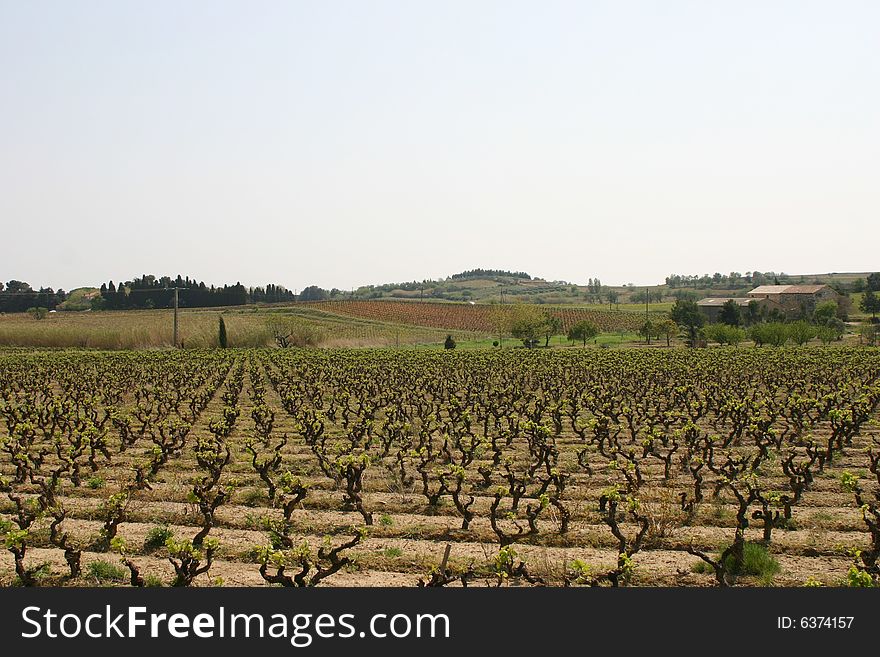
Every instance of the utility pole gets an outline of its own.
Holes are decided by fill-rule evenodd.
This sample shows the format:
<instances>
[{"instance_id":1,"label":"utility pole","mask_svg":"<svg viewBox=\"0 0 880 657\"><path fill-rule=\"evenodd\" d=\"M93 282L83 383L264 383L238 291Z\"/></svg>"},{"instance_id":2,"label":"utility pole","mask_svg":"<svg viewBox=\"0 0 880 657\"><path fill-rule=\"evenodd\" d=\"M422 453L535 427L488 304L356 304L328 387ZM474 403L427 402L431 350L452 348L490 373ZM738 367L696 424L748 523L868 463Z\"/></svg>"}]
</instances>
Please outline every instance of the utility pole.
<instances>
[{"instance_id":1,"label":"utility pole","mask_svg":"<svg viewBox=\"0 0 880 657\"><path fill-rule=\"evenodd\" d=\"M503 348L503 329L499 326L499 348ZM504 301L503 296L503 282L500 287L500 304L503 308Z\"/></svg>"},{"instance_id":2,"label":"utility pole","mask_svg":"<svg viewBox=\"0 0 880 657\"><path fill-rule=\"evenodd\" d=\"M180 344L179 337L179 290L183 288L176 287L171 288L164 288L173 291L173 296L172 300L173 304L173 344L174 348L178 348Z\"/></svg>"},{"instance_id":3,"label":"utility pole","mask_svg":"<svg viewBox=\"0 0 880 657\"><path fill-rule=\"evenodd\" d=\"M173 322L173 343L175 348L179 348L179 324L178 320L179 298L179 288L173 288L174 293L173 300L174 315Z\"/></svg>"}]
</instances>

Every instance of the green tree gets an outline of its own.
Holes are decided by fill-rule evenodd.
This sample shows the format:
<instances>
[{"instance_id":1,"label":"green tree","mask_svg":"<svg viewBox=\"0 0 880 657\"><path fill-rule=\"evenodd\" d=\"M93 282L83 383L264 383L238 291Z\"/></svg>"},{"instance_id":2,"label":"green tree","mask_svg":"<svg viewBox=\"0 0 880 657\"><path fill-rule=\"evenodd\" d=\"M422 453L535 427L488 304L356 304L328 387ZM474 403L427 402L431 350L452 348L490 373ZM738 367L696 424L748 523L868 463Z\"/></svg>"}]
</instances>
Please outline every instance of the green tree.
<instances>
[{"instance_id":1,"label":"green tree","mask_svg":"<svg viewBox=\"0 0 880 657\"><path fill-rule=\"evenodd\" d=\"M814 323L820 326L824 326L829 325L832 321L837 319L838 311L838 304L832 300L818 305L814 311L813 316Z\"/></svg>"},{"instance_id":2,"label":"green tree","mask_svg":"<svg viewBox=\"0 0 880 657\"><path fill-rule=\"evenodd\" d=\"M679 333L679 326L671 319L667 318L655 323L655 327L658 337L661 336L666 337L667 347L671 346L671 339Z\"/></svg>"},{"instance_id":3,"label":"green tree","mask_svg":"<svg viewBox=\"0 0 880 657\"><path fill-rule=\"evenodd\" d=\"M545 326L546 320L545 316L537 307L530 305L512 306L508 313L508 332L515 338L520 339L527 348L533 348L538 342L539 338L547 333Z\"/></svg>"},{"instance_id":4,"label":"green tree","mask_svg":"<svg viewBox=\"0 0 880 657\"><path fill-rule=\"evenodd\" d=\"M639 334L645 337L646 341L646 344L651 345L651 338L656 335L660 336L659 335L654 324L650 320L646 320L640 327L639 330Z\"/></svg>"},{"instance_id":5,"label":"green tree","mask_svg":"<svg viewBox=\"0 0 880 657\"><path fill-rule=\"evenodd\" d=\"M768 331L768 343L774 346L780 347L785 345L791 337L791 331L788 325L782 322L772 322L765 325Z\"/></svg>"},{"instance_id":6,"label":"green tree","mask_svg":"<svg viewBox=\"0 0 880 657\"><path fill-rule=\"evenodd\" d=\"M319 301L328 299L330 295L326 290L315 285L311 285L303 289L297 300L302 301Z\"/></svg>"},{"instance_id":7,"label":"green tree","mask_svg":"<svg viewBox=\"0 0 880 657\"><path fill-rule=\"evenodd\" d=\"M606 299L609 304L609 311L611 308L612 304L617 303L619 299L619 296L617 292L609 289L606 293Z\"/></svg>"},{"instance_id":8,"label":"green tree","mask_svg":"<svg viewBox=\"0 0 880 657\"><path fill-rule=\"evenodd\" d=\"M227 332L224 319L222 316L219 319L219 333L218 338L219 342L219 346L224 349L228 347L228 341Z\"/></svg>"},{"instance_id":9,"label":"green tree","mask_svg":"<svg viewBox=\"0 0 880 657\"><path fill-rule=\"evenodd\" d=\"M868 289L875 292L880 291L880 272L875 272L867 276L865 283Z\"/></svg>"},{"instance_id":10,"label":"green tree","mask_svg":"<svg viewBox=\"0 0 880 657\"><path fill-rule=\"evenodd\" d=\"M545 312L544 315L544 327L545 347L549 347L549 342L552 336L561 333L562 329L562 321L558 316Z\"/></svg>"},{"instance_id":11,"label":"green tree","mask_svg":"<svg viewBox=\"0 0 880 657\"><path fill-rule=\"evenodd\" d=\"M27 282L19 281L14 279L6 282L6 291L10 293L20 293L29 292L33 291L31 286Z\"/></svg>"},{"instance_id":12,"label":"green tree","mask_svg":"<svg viewBox=\"0 0 880 657\"><path fill-rule=\"evenodd\" d=\"M739 327L728 327L727 341L728 345L737 346L746 339L747 336L745 330Z\"/></svg>"},{"instance_id":13,"label":"green tree","mask_svg":"<svg viewBox=\"0 0 880 657\"><path fill-rule=\"evenodd\" d=\"M756 347L759 347L770 342L770 331L769 324L763 323L753 324L749 329L748 336L754 342Z\"/></svg>"},{"instance_id":14,"label":"green tree","mask_svg":"<svg viewBox=\"0 0 880 657\"><path fill-rule=\"evenodd\" d=\"M733 299L730 299L723 304L719 317L721 323L731 326L739 326L742 320L740 307L737 304Z\"/></svg>"},{"instance_id":15,"label":"green tree","mask_svg":"<svg viewBox=\"0 0 880 657\"><path fill-rule=\"evenodd\" d=\"M720 323L716 324L710 324L703 329L704 335L709 342L715 342L719 344L724 344L727 325Z\"/></svg>"},{"instance_id":16,"label":"green tree","mask_svg":"<svg viewBox=\"0 0 880 657\"><path fill-rule=\"evenodd\" d=\"M843 334L844 328L843 330L844 323L834 317L832 321L838 324L826 324L816 327L816 334L822 343L826 345L835 340L838 340Z\"/></svg>"},{"instance_id":17,"label":"green tree","mask_svg":"<svg viewBox=\"0 0 880 657\"><path fill-rule=\"evenodd\" d=\"M695 348L699 335L699 330L705 323L705 318L694 301L683 299L678 299L670 312L670 318L687 331L688 337L688 345Z\"/></svg>"},{"instance_id":18,"label":"green tree","mask_svg":"<svg viewBox=\"0 0 880 657\"><path fill-rule=\"evenodd\" d=\"M866 313L871 313L872 317L872 322L876 320L876 315L879 310L880 312L880 300L873 290L869 288L864 293L860 302L860 309Z\"/></svg>"},{"instance_id":19,"label":"green tree","mask_svg":"<svg viewBox=\"0 0 880 657\"><path fill-rule=\"evenodd\" d=\"M573 325L569 330L567 335L568 339L573 341L578 340L582 341L584 346L585 347L588 340L592 339L599 335L599 328L587 320L582 320Z\"/></svg>"},{"instance_id":20,"label":"green tree","mask_svg":"<svg viewBox=\"0 0 880 657\"><path fill-rule=\"evenodd\" d=\"M752 299L747 306L746 315L746 323L750 326L759 322L761 318L761 309L757 300Z\"/></svg>"}]
</instances>

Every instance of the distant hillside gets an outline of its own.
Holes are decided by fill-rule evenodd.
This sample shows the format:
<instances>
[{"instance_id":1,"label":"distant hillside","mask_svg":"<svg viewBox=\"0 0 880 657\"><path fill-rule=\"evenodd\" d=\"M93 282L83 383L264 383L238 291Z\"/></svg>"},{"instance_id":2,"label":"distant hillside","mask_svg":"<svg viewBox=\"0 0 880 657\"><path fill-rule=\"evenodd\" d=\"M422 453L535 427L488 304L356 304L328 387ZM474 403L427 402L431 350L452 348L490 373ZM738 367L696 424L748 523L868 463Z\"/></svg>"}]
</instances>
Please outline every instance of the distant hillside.
<instances>
[{"instance_id":1,"label":"distant hillside","mask_svg":"<svg viewBox=\"0 0 880 657\"><path fill-rule=\"evenodd\" d=\"M327 299L406 299L426 301L458 301L489 302L493 301L567 304L585 301L579 288L564 281L548 281L525 272L487 269L474 269L455 274L439 280L429 280L361 286L352 292L333 290L327 295Z\"/></svg>"},{"instance_id":2,"label":"distant hillside","mask_svg":"<svg viewBox=\"0 0 880 657\"><path fill-rule=\"evenodd\" d=\"M597 276L578 283L560 280L548 280L523 271L474 268L441 279L365 285L353 290L325 289L313 284L300 289L298 294L280 285L247 288L239 283L222 287L210 286L190 278L144 276L116 285L112 281L99 287L80 287L68 293L57 292L57 301L48 306L69 311L96 309L108 310L170 306L171 293L169 287L181 287L180 302L181 307L208 307L305 302L394 299L427 302L468 302L477 304L518 303L558 306L585 306L590 310L615 310L644 311L647 302L651 311L667 311L678 298L698 300L707 297L743 297L756 286L766 284L828 284L843 294L858 294L864 289L868 273L846 272L811 274L793 274L751 271L695 275L671 273L663 283L648 286L622 285L606 285ZM18 289L30 290L30 286L11 280L4 289L0 282L0 301L9 307L0 307L0 312L22 312L32 306L48 304L36 296L44 290L18 293Z\"/></svg>"},{"instance_id":3,"label":"distant hillside","mask_svg":"<svg viewBox=\"0 0 880 657\"><path fill-rule=\"evenodd\" d=\"M100 292L98 288L88 287L82 287L70 291L66 300L57 307L58 310L73 311L80 311L90 309L92 299L100 297Z\"/></svg>"},{"instance_id":4,"label":"distant hillside","mask_svg":"<svg viewBox=\"0 0 880 657\"><path fill-rule=\"evenodd\" d=\"M404 299L424 301L450 301L484 303L498 302L511 303L534 303L556 305L611 305L616 307L638 304L644 305L646 300L653 304L670 304L679 298L697 299L714 296L745 296L748 291L761 284L829 284L843 294L857 290L857 283L863 281L868 273L787 274L780 272L754 272L722 274L684 275L669 275L664 283L650 286L619 285L607 286L597 278L589 278L585 284L562 281L550 281L522 272L476 269L454 274L442 280L429 280L362 286L353 291L333 290L304 300L339 300Z\"/></svg>"}]
</instances>

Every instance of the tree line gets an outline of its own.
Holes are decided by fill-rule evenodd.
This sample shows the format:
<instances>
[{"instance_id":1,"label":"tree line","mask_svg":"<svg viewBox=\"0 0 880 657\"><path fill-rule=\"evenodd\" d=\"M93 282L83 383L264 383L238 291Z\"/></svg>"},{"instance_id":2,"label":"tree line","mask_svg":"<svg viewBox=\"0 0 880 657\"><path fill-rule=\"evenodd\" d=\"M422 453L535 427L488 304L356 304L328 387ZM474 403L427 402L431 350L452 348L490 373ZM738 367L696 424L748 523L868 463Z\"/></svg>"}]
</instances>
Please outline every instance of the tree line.
<instances>
[{"instance_id":1,"label":"tree line","mask_svg":"<svg viewBox=\"0 0 880 657\"><path fill-rule=\"evenodd\" d=\"M127 309L143 309L167 307L173 304L174 288L179 288L179 305L183 307L211 307L244 305L250 303L267 303L293 301L297 298L294 293L282 286L271 284L264 287L245 287L239 282L233 285L209 286L202 281L178 276L173 278L166 276L158 277L146 274L140 277L136 277L117 286L112 280L100 286L100 299L94 306L98 309L116 310Z\"/></svg>"},{"instance_id":2,"label":"tree line","mask_svg":"<svg viewBox=\"0 0 880 657\"><path fill-rule=\"evenodd\" d=\"M61 289L56 291L49 287L35 290L26 282L12 279L5 284L0 281L0 312L6 313L25 312L32 308L39 307L49 310L54 309L67 298L67 293Z\"/></svg>"},{"instance_id":3,"label":"tree line","mask_svg":"<svg viewBox=\"0 0 880 657\"><path fill-rule=\"evenodd\" d=\"M523 279L530 280L533 278L527 273L521 271L515 272L505 270L487 269L478 269L467 270L450 276L451 280L470 279L480 278L501 277L519 278Z\"/></svg>"},{"instance_id":4,"label":"tree line","mask_svg":"<svg viewBox=\"0 0 880 657\"><path fill-rule=\"evenodd\" d=\"M665 278L666 285L671 289L691 288L695 289L716 288L731 289L769 285L822 284L826 284L842 294L850 292L862 292L867 289L880 290L880 273L873 273L864 278L858 278L848 282L836 280L829 281L819 278L809 281L803 276L793 276L780 272L772 272L748 271L743 274L739 272L732 272L725 274L718 272L713 274L693 275L671 274Z\"/></svg>"}]
</instances>

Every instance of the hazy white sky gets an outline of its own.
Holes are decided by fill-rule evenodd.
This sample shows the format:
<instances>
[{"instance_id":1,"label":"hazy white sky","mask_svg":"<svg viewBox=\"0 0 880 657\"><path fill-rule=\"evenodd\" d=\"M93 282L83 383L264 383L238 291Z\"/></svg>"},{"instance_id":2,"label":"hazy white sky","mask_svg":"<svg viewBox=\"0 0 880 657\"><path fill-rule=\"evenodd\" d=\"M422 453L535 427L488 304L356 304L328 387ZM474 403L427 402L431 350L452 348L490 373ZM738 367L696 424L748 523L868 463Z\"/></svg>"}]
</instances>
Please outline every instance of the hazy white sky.
<instances>
[{"instance_id":1,"label":"hazy white sky","mask_svg":"<svg viewBox=\"0 0 880 657\"><path fill-rule=\"evenodd\" d=\"M767 270L797 272L876 270L880 264L880 2L839 0L494 2L475 0L240 1L0 1L0 277L68 288L146 273L191 275L210 282L336 287L438 277L474 267L517 269L548 278L583 282L596 275L608 284L661 282L666 274Z\"/></svg>"}]
</instances>

